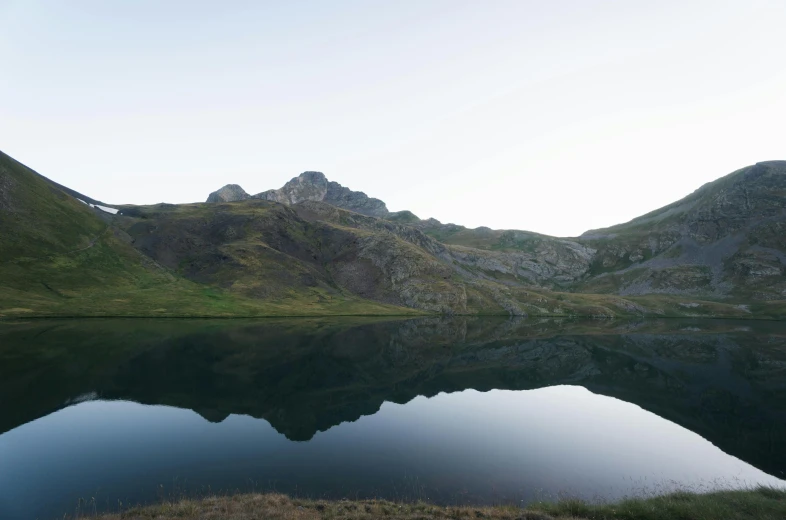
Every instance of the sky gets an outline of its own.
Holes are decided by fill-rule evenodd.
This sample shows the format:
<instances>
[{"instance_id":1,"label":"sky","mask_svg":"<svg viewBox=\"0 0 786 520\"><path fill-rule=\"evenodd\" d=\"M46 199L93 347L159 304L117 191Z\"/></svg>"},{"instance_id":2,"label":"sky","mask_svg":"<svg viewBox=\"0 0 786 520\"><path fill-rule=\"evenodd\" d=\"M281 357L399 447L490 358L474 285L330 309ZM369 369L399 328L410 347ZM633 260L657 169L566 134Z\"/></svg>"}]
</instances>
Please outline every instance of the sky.
<instances>
[{"instance_id":1,"label":"sky","mask_svg":"<svg viewBox=\"0 0 786 520\"><path fill-rule=\"evenodd\" d=\"M391 211L409 209L419 216L474 227L529 230L559 236L575 236L587 230L623 222L685 196L703 184L752 163L786 158L786 3L782 0L701 1L463 0L210 1L0 0L0 149L51 179L109 204L198 202L223 185L236 182L251 194L278 187L305 170L322 171L331 180L385 201Z\"/></svg>"}]
</instances>

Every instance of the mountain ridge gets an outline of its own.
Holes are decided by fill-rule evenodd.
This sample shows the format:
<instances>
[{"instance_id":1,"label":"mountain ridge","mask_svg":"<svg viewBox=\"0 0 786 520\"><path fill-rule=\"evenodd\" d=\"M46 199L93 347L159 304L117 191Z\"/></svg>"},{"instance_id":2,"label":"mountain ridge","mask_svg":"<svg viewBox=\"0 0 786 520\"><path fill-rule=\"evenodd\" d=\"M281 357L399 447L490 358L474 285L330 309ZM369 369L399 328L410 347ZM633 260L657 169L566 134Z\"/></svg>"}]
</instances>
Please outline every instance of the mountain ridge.
<instances>
[{"instance_id":1,"label":"mountain ridge","mask_svg":"<svg viewBox=\"0 0 786 520\"><path fill-rule=\"evenodd\" d=\"M783 277L786 264L786 242L776 239L781 230L779 226L786 217L784 201L786 194L786 161L775 160L761 162L742 168L702 186L684 198L623 223L605 228L590 230L575 238L560 238L519 230L495 230L485 227L470 229L454 224L443 224L435 219L422 220L409 211L388 213L381 218L416 228L445 244L490 250L513 251L532 248L543 243L568 245L573 250L586 252L593 248L591 265L584 270L600 279L587 285L589 292L616 292L629 295L658 293L703 294L715 297L726 297L734 294L741 281L756 286L755 299L778 299L786 295L786 285L779 281L775 290L754 279ZM322 201L341 207L306 188L301 191L307 195L285 202L292 205L307 201ZM320 182L328 182L322 173L307 172L292 180L302 186L316 179ZM654 276L637 273L636 266L643 268L653 267L658 271ZM738 232L746 230L755 243L747 239ZM554 279L562 282L571 281L563 277ZM609 272L616 272L617 276L608 277Z\"/></svg>"},{"instance_id":2,"label":"mountain ridge","mask_svg":"<svg viewBox=\"0 0 786 520\"><path fill-rule=\"evenodd\" d=\"M323 201L340 208L371 216L375 216L402 223L414 224L421 228L444 227L450 232L461 230L482 233L499 233L529 234L545 237L567 239L591 239L618 229L630 227L692 202L697 198L739 175L758 168L774 168L786 172L786 160L770 160L757 162L753 165L741 168L701 186L683 198L622 223L616 224L602 228L590 229L577 236L558 236L542 234L535 231L509 228L501 229L494 229L484 226L473 228L451 223L443 223L435 218L421 219L409 210L389 212L384 202L379 199L369 197L363 192L356 192L336 182L328 180L324 173L315 171L306 171L288 181L282 188L267 190L251 196L237 184L228 184L208 196L207 202L231 202L256 198L274 201L289 205L305 201ZM375 213L354 209L326 195L328 189L320 189L320 185L334 185L344 192L379 203L385 209ZM226 190L226 195L222 195L222 190Z\"/></svg>"},{"instance_id":3,"label":"mountain ridge","mask_svg":"<svg viewBox=\"0 0 786 520\"><path fill-rule=\"evenodd\" d=\"M189 293L189 313L199 308L228 315L358 312L591 316L782 316L786 290L786 161L756 163L706 185L680 201L623 224L574 238L557 238L526 231L474 229L422 219L407 211L390 213L382 201L334 183L318 172L305 172L277 189L250 196L237 185L228 185L208 197L213 202L192 204L120 205L117 216L86 207L61 187L4 155L0 158L0 256L5 255L0 271L10 281L0 288L0 314L40 313L47 309L92 308L82 295L96 293L100 279L139 289L156 301L160 276ZM172 313L183 306L168 297L165 304L140 307L120 289L105 306L121 312ZM80 268L96 273L90 287L79 279ZM54 245L71 235L68 248ZM57 258L32 264L29 258ZM63 209L57 217L52 208Z\"/></svg>"},{"instance_id":4,"label":"mountain ridge","mask_svg":"<svg viewBox=\"0 0 786 520\"><path fill-rule=\"evenodd\" d=\"M210 194L207 199L207 203L226 202L233 202L252 198L277 202L287 205L291 205L306 201L323 201L338 207L369 216L385 217L389 214L385 203L378 199L368 197L365 193L351 190L334 181L329 181L322 172L312 171L306 171L288 181L282 188L268 190L251 196L237 184L229 184Z\"/></svg>"}]
</instances>

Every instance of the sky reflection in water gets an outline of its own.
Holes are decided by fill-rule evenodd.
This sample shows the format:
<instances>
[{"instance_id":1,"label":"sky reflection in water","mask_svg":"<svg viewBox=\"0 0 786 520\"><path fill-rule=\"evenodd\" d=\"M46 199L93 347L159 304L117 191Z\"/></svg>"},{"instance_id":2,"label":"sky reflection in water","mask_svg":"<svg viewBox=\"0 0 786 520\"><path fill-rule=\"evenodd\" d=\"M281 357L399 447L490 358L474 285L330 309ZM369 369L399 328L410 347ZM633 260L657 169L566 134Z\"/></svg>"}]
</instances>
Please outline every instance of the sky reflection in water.
<instances>
[{"instance_id":1,"label":"sky reflection in water","mask_svg":"<svg viewBox=\"0 0 786 520\"><path fill-rule=\"evenodd\" d=\"M386 321L333 319L232 321L190 320L67 320L0 325L0 518L6 520L49 519L75 512L79 499L89 501L85 511L113 509L185 494L271 490L308 497L424 499L440 503L523 503L564 493L611 500L632 493L665 491L676 486L702 490L759 484L782 485L786 469L784 370L786 366L786 328L781 324L704 321L581 322L493 318L428 318Z\"/></svg>"},{"instance_id":2,"label":"sky reflection in water","mask_svg":"<svg viewBox=\"0 0 786 520\"><path fill-rule=\"evenodd\" d=\"M0 436L2 506L18 519L29 516L32 503L38 515L74 510L77 498L96 499L100 507L151 501L161 494L258 489L271 489L308 496L418 498L447 502L520 502L567 492L587 497L613 498L636 492L661 490L679 484L700 489L758 484L783 485L781 481L727 454L695 434L634 405L573 386L556 386L530 391L468 391L417 398L404 405L384 403L379 412L316 434L309 442L289 441L263 420L233 414L220 423L211 423L192 411L164 406L148 406L126 401L88 401L71 406Z\"/></svg>"}]
</instances>

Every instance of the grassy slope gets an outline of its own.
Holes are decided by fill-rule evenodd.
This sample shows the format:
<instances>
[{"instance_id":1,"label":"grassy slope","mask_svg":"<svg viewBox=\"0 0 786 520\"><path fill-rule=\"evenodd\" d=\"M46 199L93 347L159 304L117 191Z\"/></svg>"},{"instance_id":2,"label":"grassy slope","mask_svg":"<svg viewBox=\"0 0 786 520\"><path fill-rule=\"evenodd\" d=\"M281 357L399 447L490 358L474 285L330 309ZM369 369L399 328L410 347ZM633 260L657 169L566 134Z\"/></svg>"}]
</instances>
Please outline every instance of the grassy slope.
<instances>
[{"instance_id":1,"label":"grassy slope","mask_svg":"<svg viewBox=\"0 0 786 520\"><path fill-rule=\"evenodd\" d=\"M334 219L305 222L283 205L260 201L219 204L162 205L123 208L131 216L105 219L46 179L0 152L0 316L228 316L419 313L402 305L438 312L575 316L665 316L750 317L752 313L765 318L783 317L786 302L761 303L744 310L732 304L664 295L623 298L609 294L563 293L521 286L520 280L499 279L498 273L484 272L474 281L457 275L415 239L388 231L384 221L337 210ZM462 229L453 239L488 249L500 249L500 231ZM505 240L515 249L524 250L551 237L520 233ZM386 270L370 272L369 254L386 263ZM402 266L413 275L390 282ZM137 241L134 249L127 234L115 226L125 228ZM365 260L357 243L365 241ZM614 292L601 284L596 292ZM217 232L233 235L215 237ZM366 279L365 287L355 282Z\"/></svg>"},{"instance_id":2,"label":"grassy slope","mask_svg":"<svg viewBox=\"0 0 786 520\"><path fill-rule=\"evenodd\" d=\"M525 508L513 506L479 507L464 506L442 507L427 503L396 503L378 500L354 501L318 501L292 498L277 494L255 494L211 497L200 500L174 501L142 508L134 508L120 513L101 516L102 520L139 519L229 520L274 519L362 519L383 518L407 520L444 519L468 519L487 518L503 520L556 520L561 519L590 520L780 520L786 517L786 491L759 488L745 491L723 491L706 494L680 492L652 498L634 498L611 504L593 504L576 500L537 503Z\"/></svg>"},{"instance_id":3,"label":"grassy slope","mask_svg":"<svg viewBox=\"0 0 786 520\"><path fill-rule=\"evenodd\" d=\"M745 273L764 265L776 270L782 265L772 252L760 249L765 248L783 252L786 247L786 228L782 216L772 219L778 198L784 198L786 191L777 189L781 182L777 178L785 172L782 162L774 161L740 169L703 186L684 198L625 223L602 229L589 231L575 240L598 250L590 267L587 278L571 287L573 292L615 294L624 288L639 284L650 285L653 292L671 292L706 296L713 294L711 269L694 255L681 259L682 265L636 268L636 264L655 258L679 258L683 252L680 245L668 248L684 235L687 218L698 233L715 233L712 222L718 215L725 226L738 226L748 203L748 197L739 197L749 189L761 221L752 219L737 253L726 259L723 276L733 287L727 296L730 300L749 301L784 298L786 287L783 276L750 276ZM543 244L554 243L554 238L521 231L490 230L486 228L468 229L453 225L442 225L434 221L422 221L416 225L429 235L445 243L487 250L535 252ZM726 204L726 209L716 214L714 206ZM619 272L633 266L631 271Z\"/></svg>"},{"instance_id":4,"label":"grassy slope","mask_svg":"<svg viewBox=\"0 0 786 520\"><path fill-rule=\"evenodd\" d=\"M597 249L586 278L570 287L571 292L593 294L619 294L622 288L643 284L654 293L693 295L688 297L746 303L755 302L750 308L782 319L785 305L786 279L781 258L786 248L786 226L784 219L786 161L771 161L743 168L702 186L684 198L625 223L602 229L588 231L576 240ZM531 251L537 245L555 239L524 232L505 232L480 228L476 230L437 225L430 234L448 233L441 240L483 249ZM721 278L733 288L726 294L713 292L712 284L718 282L716 274L702 254L694 251L686 256L679 241L683 237L696 240L705 247L741 232L741 242L727 251L705 249L704 255L724 258ZM666 260L659 266L635 267L654 258ZM750 274L763 267L781 272L773 275ZM668 259L680 259L670 266Z\"/></svg>"},{"instance_id":5,"label":"grassy slope","mask_svg":"<svg viewBox=\"0 0 786 520\"><path fill-rule=\"evenodd\" d=\"M634 265L628 254L619 253L637 250L643 256L642 261L647 261L661 253L668 257L678 257L681 252L678 247L663 253L650 249L650 238L659 234L677 224L684 218L685 214L712 197L720 190L731 185L742 174L751 167L746 167L704 185L684 198L635 218L628 222L601 229L587 231L579 238L585 240L599 252L590 268L591 279L577 285L576 290L583 292L606 293L614 293L638 278L649 273L646 269L633 269L622 274L616 273ZM669 269L669 280L673 277L675 270L701 279L701 274L695 266L682 266ZM596 278L605 274L611 276Z\"/></svg>"},{"instance_id":6,"label":"grassy slope","mask_svg":"<svg viewBox=\"0 0 786 520\"><path fill-rule=\"evenodd\" d=\"M301 220L290 207L268 201L252 200L222 204L199 204L135 207L119 223L135 240L138 248L189 279L212 286L222 287L232 293L251 299L278 301L297 295L327 304L341 300L386 302L391 305L371 304L384 308L403 304L390 290L391 278L371 268L370 261L358 257L358 242L384 240L378 246L392 256L394 262L404 263L414 255L427 262L435 262L430 257L410 244L398 241L390 234L374 234L361 230L312 223ZM397 312L411 313L418 312L408 309Z\"/></svg>"},{"instance_id":7,"label":"grassy slope","mask_svg":"<svg viewBox=\"0 0 786 520\"><path fill-rule=\"evenodd\" d=\"M657 209L625 223L602 229L588 231L577 240L601 251L588 272L593 277L606 273L613 273L633 265L627 254L616 256L619 251L640 250L644 261L649 260L655 254L647 246L648 238L678 221L694 206L712 198L718 191L728 187L738 180L751 167L746 167L705 185L686 197L662 208ZM526 231L506 230L493 230L486 228L469 229L462 226L438 224L434 222L422 221L418 226L428 235L446 244L457 245L484 250L533 252L539 244L560 240L557 238ZM594 293L615 293L624 282L616 276L599 280L591 278L589 283L580 284L578 291ZM607 250L611 250L610 254L604 254ZM588 241L587 236L594 237ZM603 264L604 259L608 265Z\"/></svg>"},{"instance_id":8,"label":"grassy slope","mask_svg":"<svg viewBox=\"0 0 786 520\"><path fill-rule=\"evenodd\" d=\"M719 192L730 187L753 167L747 166L701 186L692 193L679 200L623 223L606 228L587 231L584 235L619 233L631 234L633 235L647 233L677 220L696 205L710 200Z\"/></svg>"},{"instance_id":9,"label":"grassy slope","mask_svg":"<svg viewBox=\"0 0 786 520\"><path fill-rule=\"evenodd\" d=\"M201 285L182 278L147 258L122 239L122 234L105 222L91 209L18 162L0 152L0 178L3 182L5 206L0 208L0 317L41 315L52 316L151 316L237 316L327 314L394 314L415 312L342 295L326 301L311 294L291 293L272 302L245 298L218 288Z\"/></svg>"},{"instance_id":10,"label":"grassy slope","mask_svg":"<svg viewBox=\"0 0 786 520\"><path fill-rule=\"evenodd\" d=\"M517 251L532 252L539 243L559 240L557 238L528 231L508 230L492 230L484 227L472 229L454 225L433 225L421 224L416 226L422 229L429 236L445 244L461 246L484 250L499 251Z\"/></svg>"},{"instance_id":11,"label":"grassy slope","mask_svg":"<svg viewBox=\"0 0 786 520\"><path fill-rule=\"evenodd\" d=\"M507 314L511 309L533 316L571 316L612 317L635 316L658 317L679 317L748 318L754 317L781 319L785 305L777 303L751 305L749 309L742 308L734 303L714 301L700 298L659 294L630 297L622 297L612 294L603 294L572 292L559 292L543 288L522 286L520 281L492 272L483 272L484 277L471 280L463 279L455 273L442 283L446 286L443 290L447 293L451 286L463 285L467 295L467 313L492 314ZM348 211L321 204L310 203L296 207L304 217L351 232L379 235L388 233L409 241L406 245L410 251L419 251L420 259L415 262L422 265L435 259L424 251L431 246L413 247L423 241L409 228L390 228L381 220L352 213ZM531 244L543 240L555 240L548 237L534 234L526 239ZM404 247L399 247L399 263L409 256L404 254ZM438 287L432 286L432 290L439 291Z\"/></svg>"}]
</instances>

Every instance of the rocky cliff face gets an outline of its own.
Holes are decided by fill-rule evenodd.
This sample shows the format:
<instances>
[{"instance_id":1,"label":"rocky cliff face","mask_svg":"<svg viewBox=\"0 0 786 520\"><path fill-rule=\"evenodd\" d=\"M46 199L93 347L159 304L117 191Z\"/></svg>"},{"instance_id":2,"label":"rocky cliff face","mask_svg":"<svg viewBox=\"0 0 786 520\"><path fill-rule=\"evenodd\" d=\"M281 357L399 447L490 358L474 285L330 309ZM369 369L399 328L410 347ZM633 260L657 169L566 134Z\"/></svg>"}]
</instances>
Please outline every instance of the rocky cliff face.
<instances>
[{"instance_id":1,"label":"rocky cliff face","mask_svg":"<svg viewBox=\"0 0 786 520\"><path fill-rule=\"evenodd\" d=\"M250 196L238 185L228 185L213 193L208 197L207 202L229 202L251 198L273 201L288 205L292 205L307 201L322 201L337 207L346 209L365 215L383 217L389 213L384 202L378 199L368 197L365 193L353 191L335 182L329 181L322 172L307 171L287 182L282 188L270 190Z\"/></svg>"},{"instance_id":2,"label":"rocky cliff face","mask_svg":"<svg viewBox=\"0 0 786 520\"><path fill-rule=\"evenodd\" d=\"M269 190L255 195L256 198L273 201L289 205L308 200L317 201L325 200L328 190L328 179L320 172L307 171L292 179L279 189Z\"/></svg>"}]
</instances>

